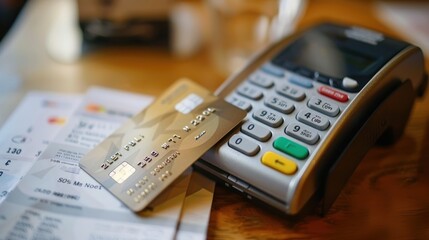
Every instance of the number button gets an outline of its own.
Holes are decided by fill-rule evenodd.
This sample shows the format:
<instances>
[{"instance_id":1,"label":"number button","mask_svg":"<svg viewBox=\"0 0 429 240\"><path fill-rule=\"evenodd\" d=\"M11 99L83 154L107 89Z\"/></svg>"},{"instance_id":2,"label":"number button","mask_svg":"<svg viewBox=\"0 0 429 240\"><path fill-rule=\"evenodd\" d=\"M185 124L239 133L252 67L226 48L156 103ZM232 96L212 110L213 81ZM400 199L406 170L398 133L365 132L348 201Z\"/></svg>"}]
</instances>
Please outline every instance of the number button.
<instances>
[{"instance_id":1,"label":"number button","mask_svg":"<svg viewBox=\"0 0 429 240\"><path fill-rule=\"evenodd\" d=\"M256 143L250 140L239 134L236 134L232 136L228 142L228 145L232 148L244 154L249 156L253 156L257 154L259 152L260 148Z\"/></svg>"},{"instance_id":2,"label":"number button","mask_svg":"<svg viewBox=\"0 0 429 240\"><path fill-rule=\"evenodd\" d=\"M309 107L312 109L332 117L335 117L339 112L340 111L338 105L337 105L333 103L322 99L318 97L313 97L309 100L308 104L308 108Z\"/></svg>"},{"instance_id":3,"label":"number button","mask_svg":"<svg viewBox=\"0 0 429 240\"><path fill-rule=\"evenodd\" d=\"M276 88L277 93L278 93L284 96L297 101L301 101L305 98L305 94L304 91L298 88L296 88L288 84L284 84Z\"/></svg>"},{"instance_id":4,"label":"number button","mask_svg":"<svg viewBox=\"0 0 429 240\"><path fill-rule=\"evenodd\" d=\"M251 110L252 106L249 102L245 101L234 96L231 96L226 99L227 103L228 102L245 111L249 112Z\"/></svg>"},{"instance_id":5,"label":"number button","mask_svg":"<svg viewBox=\"0 0 429 240\"><path fill-rule=\"evenodd\" d=\"M248 121L241 126L241 131L247 135L257 140L264 142L268 141L272 135L270 131L259 125L252 122Z\"/></svg>"},{"instance_id":6,"label":"number button","mask_svg":"<svg viewBox=\"0 0 429 240\"><path fill-rule=\"evenodd\" d=\"M317 132L311 128L299 123L295 122L294 122L290 124L289 124L285 130L286 134L304 142L308 144L313 145L319 140L319 136Z\"/></svg>"},{"instance_id":7,"label":"number button","mask_svg":"<svg viewBox=\"0 0 429 240\"><path fill-rule=\"evenodd\" d=\"M319 130L324 130L328 128L330 124L329 120L325 117L320 114L310 110L301 110L297 115L297 120L301 122L311 126Z\"/></svg>"},{"instance_id":8,"label":"number button","mask_svg":"<svg viewBox=\"0 0 429 240\"><path fill-rule=\"evenodd\" d=\"M283 122L283 118L278 114L272 111L268 110L264 108L261 108L253 113L253 118L269 126L274 127L279 127Z\"/></svg>"},{"instance_id":9,"label":"number button","mask_svg":"<svg viewBox=\"0 0 429 240\"><path fill-rule=\"evenodd\" d=\"M255 72L257 73L252 74L249 79L250 82L258 86L265 88L269 88L273 86L274 84L274 82L270 77L259 72Z\"/></svg>"},{"instance_id":10,"label":"number button","mask_svg":"<svg viewBox=\"0 0 429 240\"><path fill-rule=\"evenodd\" d=\"M254 87L247 85L243 85L239 87L238 86L237 93L243 96L254 100L258 100L258 99L262 98L263 94L260 90Z\"/></svg>"},{"instance_id":11,"label":"number button","mask_svg":"<svg viewBox=\"0 0 429 240\"><path fill-rule=\"evenodd\" d=\"M265 105L273 109L281 112L286 114L291 113L294 109L294 105L287 100L281 97L276 96L272 96L268 98L267 98L265 102Z\"/></svg>"}]
</instances>

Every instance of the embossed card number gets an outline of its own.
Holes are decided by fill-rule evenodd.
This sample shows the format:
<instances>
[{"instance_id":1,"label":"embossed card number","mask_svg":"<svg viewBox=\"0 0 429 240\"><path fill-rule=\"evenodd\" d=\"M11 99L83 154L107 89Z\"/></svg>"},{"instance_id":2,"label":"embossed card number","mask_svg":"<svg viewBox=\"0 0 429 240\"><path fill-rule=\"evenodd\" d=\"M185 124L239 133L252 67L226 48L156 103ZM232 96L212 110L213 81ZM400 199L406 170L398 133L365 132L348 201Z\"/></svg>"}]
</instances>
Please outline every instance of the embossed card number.
<instances>
[{"instance_id":1,"label":"embossed card number","mask_svg":"<svg viewBox=\"0 0 429 240\"><path fill-rule=\"evenodd\" d=\"M233 128L245 118L246 112L214 96L207 90L188 80L181 80L168 89L161 97L145 110L141 112L120 128L84 157L80 162L80 166L133 211L139 211L144 208L194 162Z\"/></svg>"}]
</instances>

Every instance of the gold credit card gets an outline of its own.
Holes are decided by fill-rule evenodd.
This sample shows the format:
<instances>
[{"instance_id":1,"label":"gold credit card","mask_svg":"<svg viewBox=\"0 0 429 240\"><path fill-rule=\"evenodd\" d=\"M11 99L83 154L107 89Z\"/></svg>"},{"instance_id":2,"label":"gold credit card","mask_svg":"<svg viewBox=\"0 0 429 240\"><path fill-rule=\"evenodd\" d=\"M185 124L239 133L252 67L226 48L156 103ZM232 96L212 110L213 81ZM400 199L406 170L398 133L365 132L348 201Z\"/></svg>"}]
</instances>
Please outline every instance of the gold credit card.
<instances>
[{"instance_id":1,"label":"gold credit card","mask_svg":"<svg viewBox=\"0 0 429 240\"><path fill-rule=\"evenodd\" d=\"M188 80L180 80L171 87L152 104L121 127L85 156L80 162L80 167L118 198L133 211L139 211L143 209L202 155L246 117L246 112L214 96L206 89Z\"/></svg>"}]
</instances>

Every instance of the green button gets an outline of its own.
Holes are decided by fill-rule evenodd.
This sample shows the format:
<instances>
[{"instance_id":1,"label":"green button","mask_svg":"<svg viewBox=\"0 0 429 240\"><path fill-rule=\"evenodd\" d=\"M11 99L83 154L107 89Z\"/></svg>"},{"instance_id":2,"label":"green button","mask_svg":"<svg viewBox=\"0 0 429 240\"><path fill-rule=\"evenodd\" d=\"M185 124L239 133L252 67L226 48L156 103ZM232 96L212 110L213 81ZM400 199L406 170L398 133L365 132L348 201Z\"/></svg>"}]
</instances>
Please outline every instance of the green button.
<instances>
[{"instance_id":1,"label":"green button","mask_svg":"<svg viewBox=\"0 0 429 240\"><path fill-rule=\"evenodd\" d=\"M303 146L287 139L283 137L280 137L275 140L273 144L274 148L285 153L298 159L305 159L308 155L309 153L306 147Z\"/></svg>"}]
</instances>

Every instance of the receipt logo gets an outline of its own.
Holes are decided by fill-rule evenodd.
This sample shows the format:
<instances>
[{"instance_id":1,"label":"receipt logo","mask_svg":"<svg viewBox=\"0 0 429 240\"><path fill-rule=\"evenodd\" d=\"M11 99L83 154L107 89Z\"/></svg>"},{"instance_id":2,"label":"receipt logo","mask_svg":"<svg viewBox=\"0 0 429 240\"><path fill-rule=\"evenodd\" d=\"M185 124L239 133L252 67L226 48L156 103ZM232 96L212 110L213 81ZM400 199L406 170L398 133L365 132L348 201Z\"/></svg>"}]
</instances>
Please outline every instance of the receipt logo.
<instances>
[{"instance_id":1,"label":"receipt logo","mask_svg":"<svg viewBox=\"0 0 429 240\"><path fill-rule=\"evenodd\" d=\"M112 109L108 109L103 106L96 104L87 104L85 108L87 112L97 114L105 114L115 116L131 117L134 115L131 113L125 112L118 110Z\"/></svg>"},{"instance_id":2,"label":"receipt logo","mask_svg":"<svg viewBox=\"0 0 429 240\"><path fill-rule=\"evenodd\" d=\"M175 105L175 109L180 112L184 114L188 114L189 113L203 102L203 98L197 95L192 93L193 94L190 94L181 101Z\"/></svg>"},{"instance_id":3,"label":"receipt logo","mask_svg":"<svg viewBox=\"0 0 429 240\"><path fill-rule=\"evenodd\" d=\"M101 113L106 111L106 109L102 106L94 104L89 104L86 106L86 110L89 112L96 113Z\"/></svg>"},{"instance_id":4,"label":"receipt logo","mask_svg":"<svg viewBox=\"0 0 429 240\"><path fill-rule=\"evenodd\" d=\"M59 117L51 117L48 119L48 123L54 125L61 125L65 124L66 120L65 118Z\"/></svg>"}]
</instances>

